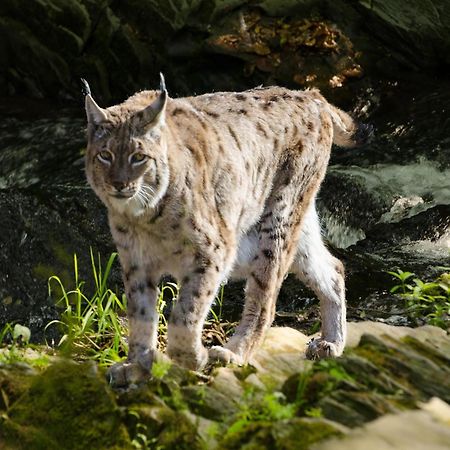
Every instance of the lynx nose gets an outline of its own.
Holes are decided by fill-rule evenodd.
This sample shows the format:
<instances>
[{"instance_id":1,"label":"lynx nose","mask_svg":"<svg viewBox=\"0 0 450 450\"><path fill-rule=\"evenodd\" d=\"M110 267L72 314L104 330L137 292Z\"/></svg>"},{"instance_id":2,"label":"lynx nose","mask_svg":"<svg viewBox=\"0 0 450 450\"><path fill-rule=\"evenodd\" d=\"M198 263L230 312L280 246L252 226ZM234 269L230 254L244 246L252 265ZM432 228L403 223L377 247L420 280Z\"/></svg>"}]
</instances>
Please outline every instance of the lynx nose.
<instances>
[{"instance_id":1,"label":"lynx nose","mask_svg":"<svg viewBox=\"0 0 450 450\"><path fill-rule=\"evenodd\" d=\"M119 181L111 183L117 192L121 192L127 189L127 183Z\"/></svg>"}]
</instances>

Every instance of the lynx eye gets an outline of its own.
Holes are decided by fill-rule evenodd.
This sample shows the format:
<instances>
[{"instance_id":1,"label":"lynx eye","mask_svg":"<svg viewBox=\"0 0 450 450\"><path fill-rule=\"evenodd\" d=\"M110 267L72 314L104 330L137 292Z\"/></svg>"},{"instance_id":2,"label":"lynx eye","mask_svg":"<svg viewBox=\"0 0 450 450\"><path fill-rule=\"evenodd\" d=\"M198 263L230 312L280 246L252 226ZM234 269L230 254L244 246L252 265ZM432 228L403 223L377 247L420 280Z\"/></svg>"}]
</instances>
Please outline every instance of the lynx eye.
<instances>
[{"instance_id":1,"label":"lynx eye","mask_svg":"<svg viewBox=\"0 0 450 450\"><path fill-rule=\"evenodd\" d=\"M130 156L129 161L132 165L138 165L143 164L146 160L147 162L148 157L142 153L135 153Z\"/></svg>"},{"instance_id":2,"label":"lynx eye","mask_svg":"<svg viewBox=\"0 0 450 450\"><path fill-rule=\"evenodd\" d=\"M113 156L111 152L105 150L100 152L97 155L97 159L102 163L110 165L113 160Z\"/></svg>"}]
</instances>

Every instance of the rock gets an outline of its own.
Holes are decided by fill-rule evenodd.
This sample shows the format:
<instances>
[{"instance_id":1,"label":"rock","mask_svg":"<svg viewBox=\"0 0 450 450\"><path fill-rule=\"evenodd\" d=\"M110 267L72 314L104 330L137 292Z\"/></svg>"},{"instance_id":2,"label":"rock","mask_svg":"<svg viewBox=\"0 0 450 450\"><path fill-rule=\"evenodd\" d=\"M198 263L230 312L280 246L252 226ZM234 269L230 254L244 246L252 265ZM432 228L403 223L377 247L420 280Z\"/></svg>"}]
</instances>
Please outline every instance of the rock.
<instances>
[{"instance_id":1,"label":"rock","mask_svg":"<svg viewBox=\"0 0 450 450\"><path fill-rule=\"evenodd\" d=\"M0 364L0 441L5 448L124 448L152 446L170 449L237 449L246 448L301 449L340 448L336 442L348 443L348 448L416 448L408 441L407 424L413 424L414 433L410 433L422 448L443 449L450 429L449 384L450 375L449 336L442 330L428 326L416 329L367 322L363 324L349 323L350 345L341 358L318 361L305 361L303 355L308 337L293 329L276 327L270 330L265 341L248 366L217 368L208 376L182 369L160 358L153 378L148 383L113 392L93 363L80 364L58 358L47 361L47 369L39 369L38 359L32 357L25 365L17 355L15 364ZM422 425L434 433L431 438L424 430L420 437L414 434ZM383 446L387 438L398 447ZM339 435L340 441L329 440Z\"/></svg>"},{"instance_id":2,"label":"rock","mask_svg":"<svg viewBox=\"0 0 450 450\"><path fill-rule=\"evenodd\" d=\"M245 425L237 431L229 434L220 442L220 448L229 450L248 449L262 449L305 450L315 443L331 436L340 436L345 432L345 428L337 424L321 419L299 418L293 418L272 423L267 421L255 422L251 422Z\"/></svg>"},{"instance_id":3,"label":"rock","mask_svg":"<svg viewBox=\"0 0 450 450\"><path fill-rule=\"evenodd\" d=\"M187 386L182 388L181 390L184 400L194 414L213 420L219 421L236 413L238 408L237 405L237 399L228 397L214 389L206 385L198 385L196 386Z\"/></svg>"},{"instance_id":4,"label":"rock","mask_svg":"<svg viewBox=\"0 0 450 450\"><path fill-rule=\"evenodd\" d=\"M335 246L339 248L346 248L364 238L366 233L379 219L382 214L389 209L391 200L370 185L376 184L370 178L376 178L376 174L369 174L362 169L359 174L357 168L353 167L349 170L344 166L335 165L330 167L322 185L318 206L320 214L324 227L324 232L328 240Z\"/></svg>"},{"instance_id":5,"label":"rock","mask_svg":"<svg viewBox=\"0 0 450 450\"><path fill-rule=\"evenodd\" d=\"M406 408L417 407L422 402L436 396L446 401L450 401L449 392L450 366L447 350L450 340L444 331L438 328L429 326L417 329L365 322L349 324L349 346L341 358L334 360L327 360L315 363L308 371L291 376L283 385L283 391L289 402L300 398L304 408L319 408L326 418L352 427L359 426L386 414L400 411Z\"/></svg>"},{"instance_id":6,"label":"rock","mask_svg":"<svg viewBox=\"0 0 450 450\"><path fill-rule=\"evenodd\" d=\"M213 376L211 384L210 383L211 388L215 389L219 392L224 395L229 399L240 399L244 392L243 386L237 377L234 369L226 367L220 367L213 372Z\"/></svg>"},{"instance_id":7,"label":"rock","mask_svg":"<svg viewBox=\"0 0 450 450\"><path fill-rule=\"evenodd\" d=\"M153 436L158 436L167 424L175 419L175 415L172 410L165 405L158 405L146 404L145 399L136 402L127 412L125 423L129 431L130 435L134 436L145 433L146 435Z\"/></svg>"},{"instance_id":8,"label":"rock","mask_svg":"<svg viewBox=\"0 0 450 450\"><path fill-rule=\"evenodd\" d=\"M317 406L328 419L342 424L351 427L359 426L386 414L399 411L392 404L381 395L374 392L369 393L365 392L352 392L342 391L334 393L329 397L325 397L318 402Z\"/></svg>"},{"instance_id":9,"label":"rock","mask_svg":"<svg viewBox=\"0 0 450 450\"><path fill-rule=\"evenodd\" d=\"M314 450L358 450L362 449L373 450L404 449L446 450L450 441L450 406L437 400L432 400L420 411L408 411L393 415L387 415L372 422L359 429L352 431L347 435L338 439L332 439L314 446ZM441 421L436 416L442 417L442 412L431 412L437 408L444 412L445 421ZM439 407L435 406L437 401Z\"/></svg>"},{"instance_id":10,"label":"rock","mask_svg":"<svg viewBox=\"0 0 450 450\"><path fill-rule=\"evenodd\" d=\"M369 334L376 337L387 336L394 339L400 339L406 336L414 330L408 327L393 327L381 322L376 322L366 321L364 322L357 322L349 324L347 335L347 347L353 348L359 346L362 334ZM440 333L436 327L431 327L438 333Z\"/></svg>"},{"instance_id":11,"label":"rock","mask_svg":"<svg viewBox=\"0 0 450 450\"><path fill-rule=\"evenodd\" d=\"M168 3L160 0L133 1L125 6L119 2L83 0L65 1L44 0L32 3L21 0L4 0L0 8L0 33L2 37L2 49L0 63L0 87L11 95L24 92L35 97L76 98L79 94L79 76L87 78L100 100L118 99L139 89L152 86L161 67L170 73L168 79L175 93L204 89L205 80L212 90L271 82L275 79L293 85L319 84L333 88L342 86L348 79L360 77L364 72L389 74L394 79L401 69L408 76L407 70L425 67L436 70L448 61L450 10L445 0L440 0L433 6L415 0L405 9L400 1L388 3L329 1L319 3L308 0L260 1L253 5L243 0L200 0ZM242 27L242 13L250 16ZM256 27L251 17L260 16ZM123 70L125 60L127 71Z\"/></svg>"},{"instance_id":12,"label":"rock","mask_svg":"<svg viewBox=\"0 0 450 450\"><path fill-rule=\"evenodd\" d=\"M0 217L0 227L3 231L0 237L0 263L3 268L0 274L0 319L2 323L18 321L30 328L32 342L43 342L46 338L50 343L53 338L57 343L59 333L56 326L45 329L46 325L52 320L60 318L55 303L62 296L57 282L52 283L51 297L48 290L48 278L54 275L58 275L67 290L74 289L73 254L77 253L80 272L80 279L88 281L86 292L94 290L89 252L89 242L95 246L94 255L99 250L102 255L109 255L113 249L107 236L105 212L99 213L92 208L97 201L81 189L78 198L70 200L61 196L49 206L45 200L39 200L31 195L10 191L0 191L0 206L4 212ZM118 265L110 281L112 285L119 282ZM57 204L62 207L66 201L72 205L67 208L59 210ZM76 225L70 221L80 219ZM12 300L4 302L5 297ZM98 247L94 244L97 239ZM14 260L14 264L9 263Z\"/></svg>"},{"instance_id":13,"label":"rock","mask_svg":"<svg viewBox=\"0 0 450 450\"><path fill-rule=\"evenodd\" d=\"M376 322L367 321L363 322L354 322L348 325L347 342L347 348L356 347L360 342L362 334L369 334L383 339L384 338L390 340L395 339L399 340L409 336L413 337L418 340L430 343L437 343L445 348L448 344L447 333L441 328L429 325L425 325L419 328L403 327L394 327L381 322Z\"/></svg>"},{"instance_id":14,"label":"rock","mask_svg":"<svg viewBox=\"0 0 450 450\"><path fill-rule=\"evenodd\" d=\"M196 422L193 415L185 411L180 411L173 414L171 419L165 423L165 427L156 438L154 436L153 438L161 448L166 448L172 450L206 450L206 445L199 433L197 431L198 422Z\"/></svg>"},{"instance_id":15,"label":"rock","mask_svg":"<svg viewBox=\"0 0 450 450\"><path fill-rule=\"evenodd\" d=\"M317 442L328 438L331 436L340 437L347 433L347 429L339 424L324 419L312 418L295 418L281 422L275 425L272 434L274 436L276 448L286 450L298 450L307 449Z\"/></svg>"},{"instance_id":16,"label":"rock","mask_svg":"<svg viewBox=\"0 0 450 450\"><path fill-rule=\"evenodd\" d=\"M388 250L392 251L393 247L401 251L402 245L406 245L412 241L426 241L435 242L445 237L448 231L449 225L450 206L442 204L430 207L425 211L404 219L399 222L387 223L379 223L371 228L368 232L366 239L358 243L356 247L359 251L374 252L383 255L387 254Z\"/></svg>"},{"instance_id":17,"label":"rock","mask_svg":"<svg viewBox=\"0 0 450 450\"><path fill-rule=\"evenodd\" d=\"M372 18L369 28L378 34L384 31L386 40L398 42L397 50L403 53L404 57L410 59L420 66L433 66L437 61L450 62L448 51L450 44L450 5L444 0L438 0L431 5L417 0L409 2L407 7L400 1L381 2L377 3L360 0L359 4L366 9L367 16Z\"/></svg>"},{"instance_id":18,"label":"rock","mask_svg":"<svg viewBox=\"0 0 450 450\"><path fill-rule=\"evenodd\" d=\"M429 402L421 404L420 407L424 410L431 414L432 417L449 426L450 426L450 404L443 402L440 398L433 397Z\"/></svg>"},{"instance_id":19,"label":"rock","mask_svg":"<svg viewBox=\"0 0 450 450\"><path fill-rule=\"evenodd\" d=\"M105 448L118 449L132 448L125 426L121 422L121 415L113 397L107 386L103 376L90 364L77 364L67 360L51 366L41 374L34 377L28 390L8 408L8 419L3 421L0 431L1 440L10 448L36 448L59 449Z\"/></svg>"},{"instance_id":20,"label":"rock","mask_svg":"<svg viewBox=\"0 0 450 450\"><path fill-rule=\"evenodd\" d=\"M185 414L191 422L194 429L196 429L198 435L204 445L204 449L213 449L217 448L218 444L217 438L219 427L219 423L197 415L185 411Z\"/></svg>"},{"instance_id":21,"label":"rock","mask_svg":"<svg viewBox=\"0 0 450 450\"><path fill-rule=\"evenodd\" d=\"M268 378L274 388L292 374L301 371L307 370L312 363L305 358L305 352L309 338L300 332L288 327L272 327L268 331L261 347L257 349L250 360L250 364L254 366L257 371L256 375L263 383L268 382Z\"/></svg>"}]
</instances>

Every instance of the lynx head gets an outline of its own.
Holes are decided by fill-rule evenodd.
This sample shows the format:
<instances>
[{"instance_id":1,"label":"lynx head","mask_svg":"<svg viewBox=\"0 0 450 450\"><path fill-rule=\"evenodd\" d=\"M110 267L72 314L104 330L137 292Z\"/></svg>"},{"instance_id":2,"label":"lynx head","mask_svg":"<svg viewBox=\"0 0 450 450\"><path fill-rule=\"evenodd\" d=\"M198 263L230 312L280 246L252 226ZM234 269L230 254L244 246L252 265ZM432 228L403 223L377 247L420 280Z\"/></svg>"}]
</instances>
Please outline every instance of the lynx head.
<instances>
[{"instance_id":1,"label":"lynx head","mask_svg":"<svg viewBox=\"0 0 450 450\"><path fill-rule=\"evenodd\" d=\"M86 158L86 173L89 184L107 207L121 213L128 213L139 216L149 208L154 208L166 192L169 180L169 172L166 142L164 137L165 121L165 108L168 96L162 73L160 92L141 93L139 102L133 104L133 97L123 104L105 109L100 108L92 98L88 83L83 80L86 95L85 104L88 122L88 142ZM148 100L149 104L142 107L135 107L141 104L143 98Z\"/></svg>"}]
</instances>

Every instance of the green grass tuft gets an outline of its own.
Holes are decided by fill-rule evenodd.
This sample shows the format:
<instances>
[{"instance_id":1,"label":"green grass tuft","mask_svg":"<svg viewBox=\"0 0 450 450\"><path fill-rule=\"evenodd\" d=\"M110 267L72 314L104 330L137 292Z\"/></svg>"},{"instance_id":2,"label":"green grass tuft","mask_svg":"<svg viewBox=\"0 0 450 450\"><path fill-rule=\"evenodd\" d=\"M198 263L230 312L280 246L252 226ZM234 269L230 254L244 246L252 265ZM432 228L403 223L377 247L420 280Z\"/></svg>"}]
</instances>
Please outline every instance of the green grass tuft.
<instances>
[{"instance_id":1,"label":"green grass tuft","mask_svg":"<svg viewBox=\"0 0 450 450\"><path fill-rule=\"evenodd\" d=\"M77 359L94 359L102 366L108 366L123 359L128 352L126 311L127 307L127 299L125 294L119 295L108 287L108 278L117 259L117 253L112 253L104 266L99 254L96 258L91 248L90 252L92 280L96 290L91 297L86 294L85 281L80 280L77 254L73 256L73 286L70 290L56 274L48 279L49 295L58 293L60 297L56 304L61 308L61 319L51 321L45 328L57 326L62 335L58 345L63 355L69 356ZM211 310L211 319L205 324L204 341L207 345L222 345L234 328L234 324L222 322L223 286L220 291L215 305ZM165 314L168 302L177 301L179 290L177 283L167 282L160 286L157 308L159 315L158 346L162 352L166 346L168 321Z\"/></svg>"},{"instance_id":2,"label":"green grass tuft","mask_svg":"<svg viewBox=\"0 0 450 450\"><path fill-rule=\"evenodd\" d=\"M413 321L415 325L420 325L426 323L440 327L447 330L450 328L450 268L443 267L444 272L438 277L432 281L426 282L416 277L414 273L409 272L405 272L401 270L388 272L398 282L395 286L391 288L390 292L398 295L404 300L408 317Z\"/></svg>"},{"instance_id":3,"label":"green grass tuft","mask_svg":"<svg viewBox=\"0 0 450 450\"><path fill-rule=\"evenodd\" d=\"M127 303L125 295L119 296L107 287L107 281L116 258L117 254L113 253L109 258L103 271L100 255L95 259L92 248L90 252L91 259L92 275L95 287L95 291L92 297L88 298L84 292L85 282L79 279L78 262L77 256L74 254L74 287L68 291L59 277L51 276L48 282L49 295L55 289L63 294L57 303L62 309L61 318L50 322L45 328L57 325L63 334L58 345L63 353L74 354L75 357L93 359L98 361L100 365L109 365L120 360L126 354L128 347L126 340L125 315Z\"/></svg>"}]
</instances>

